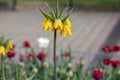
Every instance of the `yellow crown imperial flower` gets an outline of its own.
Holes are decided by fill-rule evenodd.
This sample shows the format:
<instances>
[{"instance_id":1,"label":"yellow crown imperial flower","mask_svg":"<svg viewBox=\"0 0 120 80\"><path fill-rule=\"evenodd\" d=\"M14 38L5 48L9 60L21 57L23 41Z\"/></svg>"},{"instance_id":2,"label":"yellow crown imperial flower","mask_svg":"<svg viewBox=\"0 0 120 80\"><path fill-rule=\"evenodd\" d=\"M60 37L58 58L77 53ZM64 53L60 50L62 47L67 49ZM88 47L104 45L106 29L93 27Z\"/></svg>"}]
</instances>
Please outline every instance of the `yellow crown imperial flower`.
<instances>
[{"instance_id":1,"label":"yellow crown imperial flower","mask_svg":"<svg viewBox=\"0 0 120 80\"><path fill-rule=\"evenodd\" d=\"M47 29L53 30L53 26L51 21L50 20L45 20L47 21L43 22L44 24L43 25L43 29L45 30L49 30Z\"/></svg>"},{"instance_id":2,"label":"yellow crown imperial flower","mask_svg":"<svg viewBox=\"0 0 120 80\"><path fill-rule=\"evenodd\" d=\"M44 17L42 21L43 23L44 25L47 20L45 17Z\"/></svg>"},{"instance_id":3,"label":"yellow crown imperial flower","mask_svg":"<svg viewBox=\"0 0 120 80\"><path fill-rule=\"evenodd\" d=\"M72 32L70 28L71 27L65 26L64 27L60 32L61 35L65 37L66 37L67 33L71 35L72 35Z\"/></svg>"},{"instance_id":4,"label":"yellow crown imperial flower","mask_svg":"<svg viewBox=\"0 0 120 80\"><path fill-rule=\"evenodd\" d=\"M46 30L56 31L54 32L59 31L62 36L66 37L67 34L71 34L70 35L72 34L71 29L71 25L72 25L69 19L68 18L72 10L72 9L68 12L66 14L66 10L65 12L66 8L62 7L64 8L59 9L59 3L58 5L59 1L57 1L57 3L55 7L56 8L50 7L47 3L47 6L49 10L48 11L50 12L47 13L40 9L42 8L39 8L40 11L44 17L43 20L43 29Z\"/></svg>"},{"instance_id":5,"label":"yellow crown imperial flower","mask_svg":"<svg viewBox=\"0 0 120 80\"><path fill-rule=\"evenodd\" d=\"M54 23L54 28L60 30L64 29L63 28L63 24L61 20L60 19L56 19Z\"/></svg>"},{"instance_id":6,"label":"yellow crown imperial flower","mask_svg":"<svg viewBox=\"0 0 120 80\"><path fill-rule=\"evenodd\" d=\"M67 18L64 22L64 24L70 27L71 27L71 23L69 19Z\"/></svg>"},{"instance_id":7,"label":"yellow crown imperial flower","mask_svg":"<svg viewBox=\"0 0 120 80\"><path fill-rule=\"evenodd\" d=\"M61 36L62 36L66 37L67 33L66 29L64 27L60 32Z\"/></svg>"},{"instance_id":8,"label":"yellow crown imperial flower","mask_svg":"<svg viewBox=\"0 0 120 80\"><path fill-rule=\"evenodd\" d=\"M13 47L12 42L9 40L7 43L7 49L12 49Z\"/></svg>"},{"instance_id":9,"label":"yellow crown imperial flower","mask_svg":"<svg viewBox=\"0 0 120 80\"><path fill-rule=\"evenodd\" d=\"M2 46L0 46L0 54L4 55L5 53L5 48Z\"/></svg>"},{"instance_id":10,"label":"yellow crown imperial flower","mask_svg":"<svg viewBox=\"0 0 120 80\"><path fill-rule=\"evenodd\" d=\"M65 28L68 34L72 35L72 32L69 26L66 26Z\"/></svg>"}]
</instances>

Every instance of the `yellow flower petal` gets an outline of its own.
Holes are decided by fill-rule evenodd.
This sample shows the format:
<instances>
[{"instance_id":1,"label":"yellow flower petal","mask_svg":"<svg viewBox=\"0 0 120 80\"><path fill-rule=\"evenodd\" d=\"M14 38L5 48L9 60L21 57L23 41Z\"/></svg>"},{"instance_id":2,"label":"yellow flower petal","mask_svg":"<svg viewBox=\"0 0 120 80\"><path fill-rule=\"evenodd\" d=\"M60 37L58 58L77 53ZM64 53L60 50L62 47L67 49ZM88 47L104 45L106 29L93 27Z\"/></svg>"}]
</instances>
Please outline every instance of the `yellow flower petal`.
<instances>
[{"instance_id":1,"label":"yellow flower petal","mask_svg":"<svg viewBox=\"0 0 120 80\"><path fill-rule=\"evenodd\" d=\"M53 25L52 25L48 27L50 28L49 29L52 31L55 29Z\"/></svg>"},{"instance_id":2,"label":"yellow flower petal","mask_svg":"<svg viewBox=\"0 0 120 80\"><path fill-rule=\"evenodd\" d=\"M0 46L0 54L4 55L5 53L5 48L2 46Z\"/></svg>"},{"instance_id":3,"label":"yellow flower petal","mask_svg":"<svg viewBox=\"0 0 120 80\"><path fill-rule=\"evenodd\" d=\"M71 23L69 19L67 18L64 22L64 24L70 27L71 27Z\"/></svg>"},{"instance_id":4,"label":"yellow flower petal","mask_svg":"<svg viewBox=\"0 0 120 80\"><path fill-rule=\"evenodd\" d=\"M43 24L48 20L45 18L44 17L42 23L43 21Z\"/></svg>"},{"instance_id":5,"label":"yellow flower petal","mask_svg":"<svg viewBox=\"0 0 120 80\"><path fill-rule=\"evenodd\" d=\"M71 31L70 27L66 26L65 28L68 33L68 34L72 35L72 31Z\"/></svg>"},{"instance_id":6,"label":"yellow flower petal","mask_svg":"<svg viewBox=\"0 0 120 80\"><path fill-rule=\"evenodd\" d=\"M66 29L64 27L60 32L61 35L65 37L66 37L67 33Z\"/></svg>"},{"instance_id":7,"label":"yellow flower petal","mask_svg":"<svg viewBox=\"0 0 120 80\"><path fill-rule=\"evenodd\" d=\"M12 42L9 40L7 43L7 49L12 49L13 47Z\"/></svg>"},{"instance_id":8,"label":"yellow flower petal","mask_svg":"<svg viewBox=\"0 0 120 80\"><path fill-rule=\"evenodd\" d=\"M43 25L43 29L45 30L52 29L52 25L53 26L51 21L47 20Z\"/></svg>"},{"instance_id":9,"label":"yellow flower petal","mask_svg":"<svg viewBox=\"0 0 120 80\"><path fill-rule=\"evenodd\" d=\"M59 30L63 29L63 24L61 20L60 19L56 19L54 23L54 27L55 29L59 29Z\"/></svg>"}]
</instances>

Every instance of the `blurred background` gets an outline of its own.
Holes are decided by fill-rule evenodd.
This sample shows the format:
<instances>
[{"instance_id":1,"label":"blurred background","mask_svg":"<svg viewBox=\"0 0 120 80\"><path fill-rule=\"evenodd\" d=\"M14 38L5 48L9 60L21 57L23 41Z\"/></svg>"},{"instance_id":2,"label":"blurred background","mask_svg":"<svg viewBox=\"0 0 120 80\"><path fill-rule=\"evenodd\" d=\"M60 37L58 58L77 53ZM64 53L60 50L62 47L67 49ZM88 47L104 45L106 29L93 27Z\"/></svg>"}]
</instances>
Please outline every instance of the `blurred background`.
<instances>
[{"instance_id":1,"label":"blurred background","mask_svg":"<svg viewBox=\"0 0 120 80\"><path fill-rule=\"evenodd\" d=\"M66 6L66 11L70 10L73 6L74 8L70 16L70 19L72 23L72 27L73 35L71 36L67 36L66 38L62 37L58 34L57 44L57 48L58 54L61 49L63 49L68 50L68 46L70 46L72 51L75 55L76 56L80 55L85 57L85 60L91 61L98 53L101 53L101 46L105 44L109 44L112 45L115 43L120 44L120 0L60 0L60 7L65 6ZM0 35L4 35L6 38L10 38L14 44L15 44L18 49L21 48L22 44L23 41L28 40L35 49L39 50L38 45L37 39L41 37L44 37L49 39L50 41L49 48L51 51L53 44L53 33L49 31L43 31L42 26L42 19L43 17L39 10L39 6L42 10L46 11L48 10L45 4L46 1L52 6L56 5L56 0L4 0L0 0ZM91 56L91 59L87 58Z\"/></svg>"}]
</instances>

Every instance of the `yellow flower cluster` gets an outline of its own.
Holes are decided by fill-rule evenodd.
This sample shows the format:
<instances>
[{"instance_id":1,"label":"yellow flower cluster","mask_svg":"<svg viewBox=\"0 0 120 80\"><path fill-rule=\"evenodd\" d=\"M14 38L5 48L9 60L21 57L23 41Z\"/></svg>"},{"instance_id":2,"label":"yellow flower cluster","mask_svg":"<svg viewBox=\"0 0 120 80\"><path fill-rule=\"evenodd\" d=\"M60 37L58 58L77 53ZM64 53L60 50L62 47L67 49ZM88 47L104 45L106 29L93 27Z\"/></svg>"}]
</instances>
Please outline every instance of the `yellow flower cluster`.
<instances>
[{"instance_id":1,"label":"yellow flower cluster","mask_svg":"<svg viewBox=\"0 0 120 80\"><path fill-rule=\"evenodd\" d=\"M2 46L0 46L0 54L4 55L5 53L5 48Z\"/></svg>"},{"instance_id":2,"label":"yellow flower cluster","mask_svg":"<svg viewBox=\"0 0 120 80\"><path fill-rule=\"evenodd\" d=\"M43 29L45 30L49 30L53 31L56 30L60 31L60 34L65 37L66 37L67 33L68 34L72 35L71 27L71 23L69 19L67 17L67 19L63 21L60 19L56 19L53 21L49 20L45 18L43 20Z\"/></svg>"},{"instance_id":3,"label":"yellow flower cluster","mask_svg":"<svg viewBox=\"0 0 120 80\"><path fill-rule=\"evenodd\" d=\"M11 41L10 40L5 43L7 45L0 45L0 55L4 55L5 53L13 48Z\"/></svg>"}]
</instances>

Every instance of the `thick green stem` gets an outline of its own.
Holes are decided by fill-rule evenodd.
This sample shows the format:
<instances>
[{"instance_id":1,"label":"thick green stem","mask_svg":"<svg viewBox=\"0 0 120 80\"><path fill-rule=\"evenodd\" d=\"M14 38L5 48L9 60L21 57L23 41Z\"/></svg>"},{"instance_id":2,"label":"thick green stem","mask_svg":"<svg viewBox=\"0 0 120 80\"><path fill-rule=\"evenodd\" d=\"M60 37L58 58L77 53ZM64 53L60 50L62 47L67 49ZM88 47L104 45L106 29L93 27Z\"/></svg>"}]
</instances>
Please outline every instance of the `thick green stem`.
<instances>
[{"instance_id":1,"label":"thick green stem","mask_svg":"<svg viewBox=\"0 0 120 80\"><path fill-rule=\"evenodd\" d=\"M57 34L57 30L55 30L54 33L54 45L53 52L54 56L53 54L54 58L54 80L57 80L57 76L56 69L57 65L56 64L56 44Z\"/></svg>"}]
</instances>

